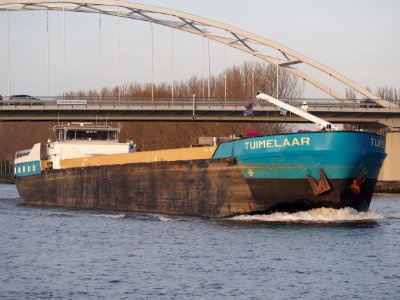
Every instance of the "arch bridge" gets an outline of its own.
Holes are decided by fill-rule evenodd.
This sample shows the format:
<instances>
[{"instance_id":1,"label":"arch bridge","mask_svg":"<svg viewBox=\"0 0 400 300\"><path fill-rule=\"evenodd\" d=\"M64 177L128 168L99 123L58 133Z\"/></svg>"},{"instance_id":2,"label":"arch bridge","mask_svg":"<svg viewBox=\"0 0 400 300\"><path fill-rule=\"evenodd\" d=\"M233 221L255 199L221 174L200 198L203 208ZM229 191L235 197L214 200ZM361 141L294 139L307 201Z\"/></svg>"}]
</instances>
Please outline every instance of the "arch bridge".
<instances>
[{"instance_id":1,"label":"arch bridge","mask_svg":"<svg viewBox=\"0 0 400 300\"><path fill-rule=\"evenodd\" d=\"M43 10L76 12L94 14L101 14L147 22L168 27L208 38L208 39L239 50L276 66L277 70L284 70L296 76L332 97L341 101L346 100L345 96L331 87L330 80L334 79L350 89L357 92L376 103L380 107L386 108L393 107L394 104L378 97L346 77L332 69L285 46L260 36L226 24L191 14L171 9L116 0L86 0L78 1L40 0L0 0L0 11L38 11ZM315 70L329 77L329 85L325 84L312 75ZM305 71L299 69L302 65L307 66L309 70ZM275 95L278 99L280 95Z\"/></svg>"}]
</instances>

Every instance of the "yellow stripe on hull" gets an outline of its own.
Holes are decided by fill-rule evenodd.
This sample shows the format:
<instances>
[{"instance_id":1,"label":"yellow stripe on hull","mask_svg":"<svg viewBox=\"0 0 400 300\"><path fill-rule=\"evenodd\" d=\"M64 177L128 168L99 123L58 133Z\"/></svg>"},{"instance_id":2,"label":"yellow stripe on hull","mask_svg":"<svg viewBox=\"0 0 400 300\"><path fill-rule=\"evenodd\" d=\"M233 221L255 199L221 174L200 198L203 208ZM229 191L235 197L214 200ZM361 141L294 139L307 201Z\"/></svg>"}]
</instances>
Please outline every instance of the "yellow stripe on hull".
<instances>
[{"instance_id":1,"label":"yellow stripe on hull","mask_svg":"<svg viewBox=\"0 0 400 300\"><path fill-rule=\"evenodd\" d=\"M162 150L129 153L108 155L95 156L80 158L61 160L61 169L71 168L93 166L98 166L119 164L140 163L164 161L192 160L205 159L211 159L217 147L196 147L192 148L186 148Z\"/></svg>"}]
</instances>

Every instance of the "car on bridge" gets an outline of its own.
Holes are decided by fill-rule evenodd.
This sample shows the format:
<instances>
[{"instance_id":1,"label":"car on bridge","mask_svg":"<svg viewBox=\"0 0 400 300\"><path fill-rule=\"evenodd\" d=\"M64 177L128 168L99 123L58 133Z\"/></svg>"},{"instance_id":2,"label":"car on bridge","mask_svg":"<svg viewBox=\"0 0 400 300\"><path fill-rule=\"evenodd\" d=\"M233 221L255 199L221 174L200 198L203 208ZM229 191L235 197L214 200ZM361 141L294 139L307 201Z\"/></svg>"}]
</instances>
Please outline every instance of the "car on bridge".
<instances>
[{"instance_id":1,"label":"car on bridge","mask_svg":"<svg viewBox=\"0 0 400 300\"><path fill-rule=\"evenodd\" d=\"M359 103L359 107L362 108L372 108L377 107L376 103L370 99L365 99L358 102Z\"/></svg>"},{"instance_id":2,"label":"car on bridge","mask_svg":"<svg viewBox=\"0 0 400 300\"><path fill-rule=\"evenodd\" d=\"M39 105L43 104L43 101L40 99L33 97L29 95L13 95L9 97L9 101L8 104L17 106L18 105Z\"/></svg>"}]
</instances>

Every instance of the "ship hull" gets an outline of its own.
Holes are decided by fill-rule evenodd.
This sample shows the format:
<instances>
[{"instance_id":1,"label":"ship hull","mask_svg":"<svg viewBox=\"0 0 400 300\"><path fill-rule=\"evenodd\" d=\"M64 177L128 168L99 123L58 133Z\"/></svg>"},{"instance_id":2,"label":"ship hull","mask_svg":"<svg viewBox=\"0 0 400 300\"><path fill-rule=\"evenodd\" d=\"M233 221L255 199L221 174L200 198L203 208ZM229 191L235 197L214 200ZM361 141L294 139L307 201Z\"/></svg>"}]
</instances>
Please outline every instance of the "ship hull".
<instances>
[{"instance_id":1,"label":"ship hull","mask_svg":"<svg viewBox=\"0 0 400 300\"><path fill-rule=\"evenodd\" d=\"M307 179L249 179L244 177L240 166L231 164L224 159L207 160L178 161L76 168L61 170L47 170L38 175L17 178L16 182L18 191L26 204L33 205L116 210L129 212L152 213L210 218L223 218L240 214L265 213L276 211L293 211L319 207L331 207L335 208L350 207L364 211L368 209L376 181L368 179L364 182L359 193L353 192L351 188L354 178L328 180L332 190L316 196Z\"/></svg>"},{"instance_id":2,"label":"ship hull","mask_svg":"<svg viewBox=\"0 0 400 300\"><path fill-rule=\"evenodd\" d=\"M68 161L60 163L66 168L50 170L46 169L37 174L17 177L16 184L21 197L27 204L84 208L122 210L122 211L179 215L212 218L228 217L240 214L265 213L276 211L294 211L320 207L330 207L334 208L351 207L361 211L368 210L380 169L385 157L383 136L361 132L312 132L263 136L237 140L219 144L218 148L191 148L127 154L122 157L116 155L96 156ZM29 161L22 165L22 171L29 171Z\"/></svg>"}]
</instances>

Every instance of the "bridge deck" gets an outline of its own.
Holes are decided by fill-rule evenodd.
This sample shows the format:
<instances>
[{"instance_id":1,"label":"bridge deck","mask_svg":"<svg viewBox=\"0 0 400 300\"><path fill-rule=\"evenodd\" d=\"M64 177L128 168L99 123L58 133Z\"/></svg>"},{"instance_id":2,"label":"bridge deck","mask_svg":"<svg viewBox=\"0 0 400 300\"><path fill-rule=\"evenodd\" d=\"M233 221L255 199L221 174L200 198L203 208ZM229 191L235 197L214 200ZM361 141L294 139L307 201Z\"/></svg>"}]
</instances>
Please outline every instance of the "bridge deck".
<instances>
[{"instance_id":1,"label":"bridge deck","mask_svg":"<svg viewBox=\"0 0 400 300\"><path fill-rule=\"evenodd\" d=\"M288 112L286 116L282 115L279 108L264 103L254 105L254 118L243 116L244 108L251 100L231 101L226 101L219 99L214 99L197 101L192 99L164 100L136 100L132 101L120 100L107 101L81 100L41 100L35 99L29 100L19 101L21 102L4 100L0 103L0 121L71 121L75 120L90 121L106 118L111 121L209 121L232 122L258 122L263 121L293 123L308 122L303 119ZM397 105L387 108L382 108L352 101L307 101L308 111L317 116L333 123L376 123L385 120L400 119L400 109ZM298 107L304 102L300 100L288 100L288 103Z\"/></svg>"}]
</instances>

